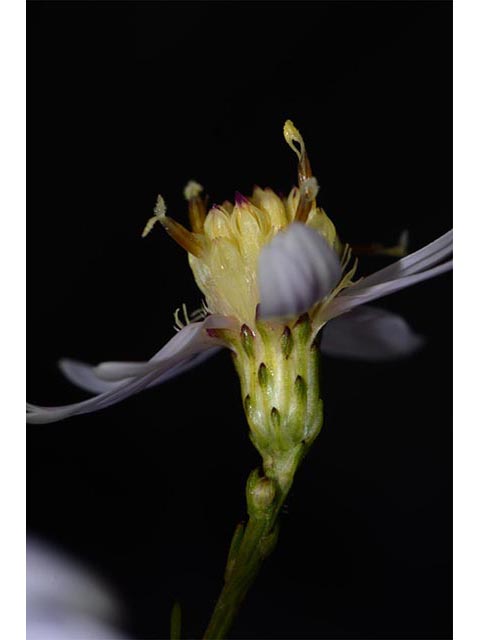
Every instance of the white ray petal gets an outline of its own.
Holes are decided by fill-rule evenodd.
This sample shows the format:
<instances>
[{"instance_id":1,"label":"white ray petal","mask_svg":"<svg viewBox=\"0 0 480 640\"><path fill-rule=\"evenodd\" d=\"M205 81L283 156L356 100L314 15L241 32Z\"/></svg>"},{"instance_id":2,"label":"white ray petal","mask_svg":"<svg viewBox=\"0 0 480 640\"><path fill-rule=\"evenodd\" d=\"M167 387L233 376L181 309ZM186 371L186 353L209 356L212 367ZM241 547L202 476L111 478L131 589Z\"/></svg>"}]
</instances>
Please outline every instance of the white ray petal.
<instances>
[{"instance_id":1,"label":"white ray petal","mask_svg":"<svg viewBox=\"0 0 480 640\"><path fill-rule=\"evenodd\" d=\"M27 405L27 422L33 424L42 424L56 422L71 416L84 414L94 412L117 403L149 386L155 379L158 373L154 371L147 374L133 379L129 382L123 383L117 388L107 391L87 400L69 405L50 407L46 407L35 405Z\"/></svg>"},{"instance_id":2,"label":"white ray petal","mask_svg":"<svg viewBox=\"0 0 480 640\"><path fill-rule=\"evenodd\" d=\"M95 372L95 367L86 363L72 359L64 358L59 361L58 366L65 377L76 386L84 390L94 394L98 394L118 388L122 383L122 381L112 382L99 379Z\"/></svg>"},{"instance_id":3,"label":"white ray petal","mask_svg":"<svg viewBox=\"0 0 480 640\"><path fill-rule=\"evenodd\" d=\"M143 375L152 371L159 371L159 367L165 369L178 364L180 358L183 360L201 351L211 348L215 342L208 334L206 330L214 328L221 329L233 328L233 321L225 316L214 315L207 317L203 322L194 322L187 325L180 331L159 351L148 362L105 362L98 365L94 370L99 379L109 381L116 381L135 376Z\"/></svg>"},{"instance_id":4,"label":"white ray petal","mask_svg":"<svg viewBox=\"0 0 480 640\"><path fill-rule=\"evenodd\" d=\"M232 328L235 324L233 320L220 316L211 316L202 322L187 325L147 363L121 363L116 372L112 362L109 370L112 375L126 371L126 365L133 366L137 372L135 376L109 383L108 389L84 401L64 406L48 407L27 404L27 422L38 424L55 422L71 416L89 413L112 405L144 389L160 383L196 365L212 353L212 347L216 350L222 342L206 333L208 329ZM83 382L83 389L99 381L96 367L87 374L85 370L75 370L74 376ZM68 372L74 371L71 366Z\"/></svg>"},{"instance_id":5,"label":"white ray petal","mask_svg":"<svg viewBox=\"0 0 480 640\"><path fill-rule=\"evenodd\" d=\"M420 348L424 342L423 338L414 332L403 318L391 312L371 306L364 306L347 313L327 323L322 332L321 347L322 353L328 356L375 362L382 361L408 356Z\"/></svg>"},{"instance_id":6,"label":"white ray petal","mask_svg":"<svg viewBox=\"0 0 480 640\"><path fill-rule=\"evenodd\" d=\"M339 258L320 233L303 224L293 222L286 230L279 233L262 249L259 259L258 276L260 299L260 317L264 318L287 317L301 314L327 295L341 278L341 268Z\"/></svg>"},{"instance_id":7,"label":"white ray petal","mask_svg":"<svg viewBox=\"0 0 480 640\"><path fill-rule=\"evenodd\" d=\"M94 394L98 394L118 388L124 383L132 379L128 378L117 381L107 381L99 378L96 374L96 367L79 361L68 359L63 359L59 361L59 366L62 372L68 380L80 388L86 391ZM159 385L197 366L217 353L222 347L211 347L205 351L195 355L190 358L167 370L146 387L149 388Z\"/></svg>"},{"instance_id":8,"label":"white ray petal","mask_svg":"<svg viewBox=\"0 0 480 640\"><path fill-rule=\"evenodd\" d=\"M453 266L453 261L449 261L426 271L394 280L359 289L355 286L350 287L342 291L329 305L326 311L325 318L330 320L358 306L408 287L451 270Z\"/></svg>"}]
</instances>

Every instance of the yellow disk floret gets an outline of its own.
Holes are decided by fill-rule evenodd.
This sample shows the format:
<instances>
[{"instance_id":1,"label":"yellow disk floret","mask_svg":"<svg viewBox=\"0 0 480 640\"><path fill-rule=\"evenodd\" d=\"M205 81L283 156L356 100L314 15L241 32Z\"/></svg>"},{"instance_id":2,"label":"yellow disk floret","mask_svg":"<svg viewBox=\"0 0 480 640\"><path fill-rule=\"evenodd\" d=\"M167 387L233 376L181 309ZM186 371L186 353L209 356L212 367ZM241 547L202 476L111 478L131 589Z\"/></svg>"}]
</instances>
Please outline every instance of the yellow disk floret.
<instances>
[{"instance_id":1,"label":"yellow disk floret","mask_svg":"<svg viewBox=\"0 0 480 640\"><path fill-rule=\"evenodd\" d=\"M203 249L200 256L188 255L197 284L206 297L208 307L211 312L234 316L250 326L254 325L256 308L259 301L257 279L258 259L263 246L272 240L275 235L294 221L301 197L301 190L295 187L286 198L281 198L270 189L263 189L256 187L251 198L237 197L235 204L227 203L211 208L205 219ZM312 203L306 219L305 224L315 229L324 236L331 247L336 248L338 243L335 227L323 210Z\"/></svg>"},{"instance_id":2,"label":"yellow disk floret","mask_svg":"<svg viewBox=\"0 0 480 640\"><path fill-rule=\"evenodd\" d=\"M207 213L206 199L201 197L203 188L196 182L190 181L185 188L184 195L188 202L191 231L166 215L164 202L161 196L154 215L146 225L145 236L158 220L167 231L189 254L189 259L197 284L205 296L209 312L236 317L241 324L255 326L255 316L259 298L257 278L258 263L261 250L274 236L293 222L302 223L321 233L330 246L342 257L344 249L339 240L334 225L323 210L316 203L318 184L312 173L303 138L289 119L284 126L284 137L298 157L298 187L294 187L286 197L281 197L268 188L264 189L256 187L249 199L238 193L234 203L226 201L221 205L214 205Z\"/></svg>"}]
</instances>

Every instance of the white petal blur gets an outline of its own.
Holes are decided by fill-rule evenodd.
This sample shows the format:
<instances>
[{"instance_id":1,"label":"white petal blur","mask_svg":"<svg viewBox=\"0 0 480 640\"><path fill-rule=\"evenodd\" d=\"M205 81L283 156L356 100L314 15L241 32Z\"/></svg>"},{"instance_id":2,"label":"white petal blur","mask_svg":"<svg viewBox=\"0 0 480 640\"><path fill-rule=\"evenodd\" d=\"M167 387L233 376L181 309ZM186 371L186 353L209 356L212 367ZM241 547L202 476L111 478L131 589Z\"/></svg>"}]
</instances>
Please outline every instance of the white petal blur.
<instances>
[{"instance_id":1,"label":"white petal blur","mask_svg":"<svg viewBox=\"0 0 480 640\"><path fill-rule=\"evenodd\" d=\"M260 318L290 318L301 315L331 292L340 279L342 271L338 256L321 234L301 223L292 223L286 230L279 233L263 248L259 258L258 274L260 294Z\"/></svg>"},{"instance_id":2,"label":"white petal blur","mask_svg":"<svg viewBox=\"0 0 480 640\"><path fill-rule=\"evenodd\" d=\"M424 339L413 331L402 317L389 311L366 305L355 309L328 322L322 331L321 342L321 350L322 354L334 357L371 362L378 362L396 359L408 356L418 351L424 343Z\"/></svg>"},{"instance_id":3,"label":"white petal blur","mask_svg":"<svg viewBox=\"0 0 480 640\"><path fill-rule=\"evenodd\" d=\"M89 569L57 549L34 538L28 538L26 558L26 612L27 616L26 635L27 640L111 640L119 640L126 638L119 629L122 612L121 607L109 588Z\"/></svg>"},{"instance_id":4,"label":"white petal blur","mask_svg":"<svg viewBox=\"0 0 480 640\"><path fill-rule=\"evenodd\" d=\"M123 385L127 380L115 381L108 381L98 378L96 371L98 366L96 366L70 359L64 358L59 361L59 367L61 371L68 380L79 388L96 395L117 389ZM145 388L151 388L161 384L188 371L190 369L194 368L213 356L223 348L214 346L206 350L195 355L188 359L177 364L166 370ZM140 363L132 362L131 366L136 366Z\"/></svg>"}]
</instances>

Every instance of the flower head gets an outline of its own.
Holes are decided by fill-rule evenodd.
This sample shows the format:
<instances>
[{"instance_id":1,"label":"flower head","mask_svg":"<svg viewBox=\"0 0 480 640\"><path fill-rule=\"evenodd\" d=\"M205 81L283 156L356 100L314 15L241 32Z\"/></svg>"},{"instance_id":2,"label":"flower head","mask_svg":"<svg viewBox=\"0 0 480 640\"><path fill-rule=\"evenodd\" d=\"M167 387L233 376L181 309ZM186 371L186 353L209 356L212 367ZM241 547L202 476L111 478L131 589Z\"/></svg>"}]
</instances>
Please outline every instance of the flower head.
<instances>
[{"instance_id":1,"label":"flower head","mask_svg":"<svg viewBox=\"0 0 480 640\"><path fill-rule=\"evenodd\" d=\"M166 215L164 200L159 197L154 217L148 222L144 234L148 233L157 219L171 236L188 252L189 260L196 282L205 297L208 310L212 313L235 317L240 324L254 325L259 311L261 317L297 316L308 310L311 305L325 298L340 281L342 270L340 259L346 254L333 224L323 209L317 206L318 183L312 174L302 137L291 121L286 121L284 129L285 139L299 157L299 185L293 188L286 197L281 197L269 188L255 187L251 196L247 197L237 192L233 203L229 201L213 206L207 213L205 200L200 195L203 189L197 182L189 182L184 191L189 204L191 232ZM307 265L297 259L302 252L310 252L312 260Z\"/></svg>"},{"instance_id":2,"label":"flower head","mask_svg":"<svg viewBox=\"0 0 480 640\"><path fill-rule=\"evenodd\" d=\"M268 189L255 188L249 197L237 193L233 203L228 201L207 210L202 186L192 181L187 184L184 194L188 204L191 230L187 229L167 214L164 200L160 195L153 215L144 229L145 237L158 221L174 240L185 249L196 281L206 300L201 320L180 326L177 334L146 363L109 362L94 367L70 360L62 360L59 367L71 381L96 395L85 401L62 407L27 406L29 423L53 422L71 416L101 409L141 390L158 384L196 365L224 346L234 353L242 385L243 398L252 431L263 431L253 435L263 441L278 432L276 446L283 447L285 435L305 440L309 428L301 414L290 415L289 407L299 407L304 413L316 388L314 381L316 361L310 362L309 351L322 329L322 349L329 354L375 360L406 354L417 348L421 341L401 318L378 309L361 305L451 269L452 235L450 231L422 249L367 277L355 281L356 264L350 246L341 242L332 221L317 203L318 183L313 175L303 139L291 121L286 121L284 129L285 139L298 157L298 183L285 198ZM404 239L398 246L382 252L392 255L404 253ZM262 388L264 392L258 396L257 407L253 402L254 391ZM286 430L282 425L288 413L290 427ZM294 344L301 345L292 356ZM277 373L271 378L269 368ZM276 405L284 407L282 414ZM267 413L269 428L265 427Z\"/></svg>"}]
</instances>

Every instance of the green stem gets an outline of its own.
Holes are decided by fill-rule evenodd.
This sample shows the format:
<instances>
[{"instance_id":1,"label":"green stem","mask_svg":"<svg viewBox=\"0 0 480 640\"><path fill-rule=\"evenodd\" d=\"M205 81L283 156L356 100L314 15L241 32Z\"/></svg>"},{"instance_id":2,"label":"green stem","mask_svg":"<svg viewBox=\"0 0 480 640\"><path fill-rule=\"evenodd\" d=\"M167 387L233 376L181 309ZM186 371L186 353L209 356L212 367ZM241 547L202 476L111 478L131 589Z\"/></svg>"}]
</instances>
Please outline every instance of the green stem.
<instances>
[{"instance_id":1,"label":"green stem","mask_svg":"<svg viewBox=\"0 0 480 640\"><path fill-rule=\"evenodd\" d=\"M257 469L250 476L247 483L247 499L249 518L247 524L238 526L233 537L226 567L224 585L202 640L223 640L228 632L250 587L254 581L266 557L273 551L278 535L278 518L293 481L294 474L302 457L302 450L288 460L287 465L282 465L282 473L278 474L272 469L266 470L267 476L261 477Z\"/></svg>"}]
</instances>

